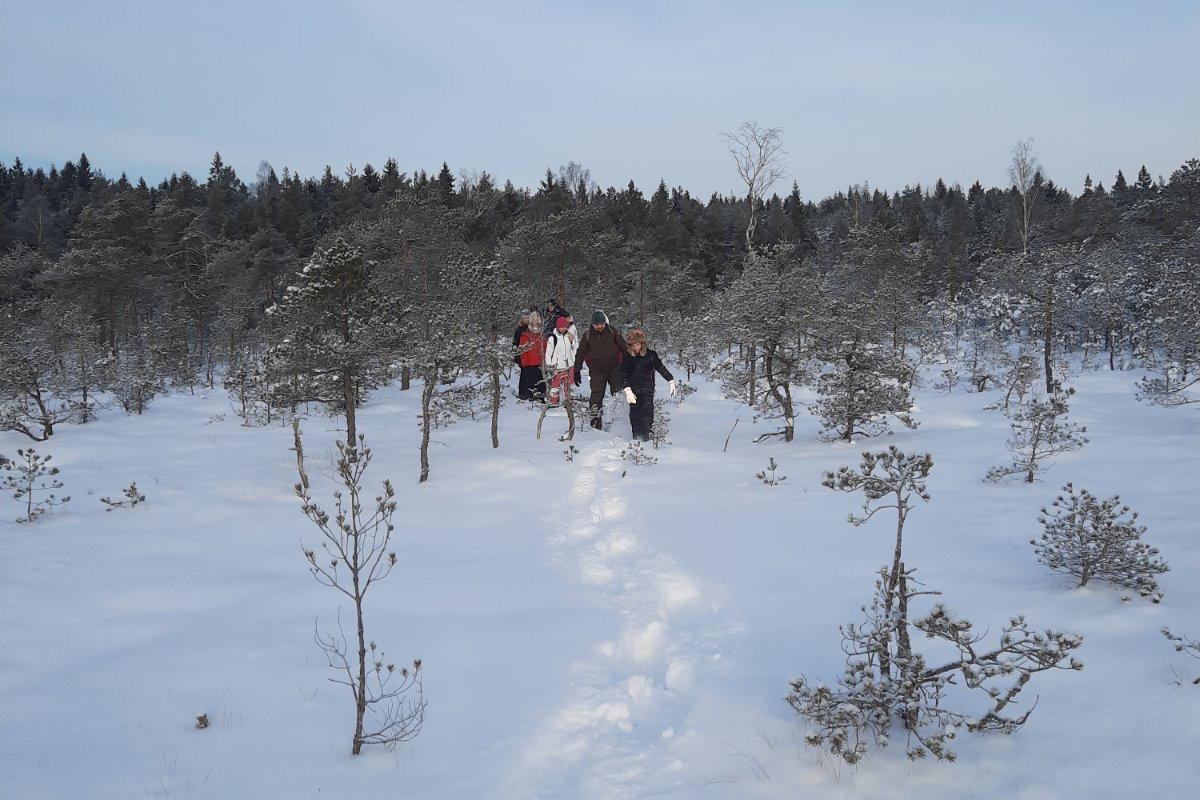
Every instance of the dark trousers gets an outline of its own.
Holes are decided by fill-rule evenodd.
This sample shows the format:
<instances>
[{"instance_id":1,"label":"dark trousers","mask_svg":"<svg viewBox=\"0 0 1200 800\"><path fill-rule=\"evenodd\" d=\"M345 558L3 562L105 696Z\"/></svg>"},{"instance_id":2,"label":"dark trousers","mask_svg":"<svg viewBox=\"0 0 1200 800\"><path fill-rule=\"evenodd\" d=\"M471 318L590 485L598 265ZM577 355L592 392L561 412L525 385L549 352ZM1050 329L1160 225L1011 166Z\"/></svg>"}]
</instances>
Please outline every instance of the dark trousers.
<instances>
[{"instance_id":1,"label":"dark trousers","mask_svg":"<svg viewBox=\"0 0 1200 800\"><path fill-rule=\"evenodd\" d=\"M534 366L522 366L518 386L518 399L533 400L541 399L544 394L543 375L540 367Z\"/></svg>"},{"instance_id":2,"label":"dark trousers","mask_svg":"<svg viewBox=\"0 0 1200 800\"><path fill-rule=\"evenodd\" d=\"M603 371L589 366L589 385L590 389L589 406L592 426L598 428L602 426L602 408L606 387L611 394L616 394L622 387L619 366L615 365L609 370Z\"/></svg>"},{"instance_id":3,"label":"dark trousers","mask_svg":"<svg viewBox=\"0 0 1200 800\"><path fill-rule=\"evenodd\" d=\"M630 420L634 440L649 441L654 418L654 391L645 392L635 392L637 402L629 406Z\"/></svg>"}]
</instances>

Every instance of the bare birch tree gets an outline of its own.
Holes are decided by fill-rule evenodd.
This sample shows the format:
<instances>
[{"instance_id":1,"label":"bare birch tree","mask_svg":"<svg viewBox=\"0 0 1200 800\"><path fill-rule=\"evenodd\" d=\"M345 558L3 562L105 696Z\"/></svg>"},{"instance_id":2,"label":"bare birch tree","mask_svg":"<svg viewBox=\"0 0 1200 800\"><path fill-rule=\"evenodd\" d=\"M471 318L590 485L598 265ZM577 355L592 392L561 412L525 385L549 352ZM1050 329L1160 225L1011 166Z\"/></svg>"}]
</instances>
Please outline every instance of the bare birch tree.
<instances>
[{"instance_id":1,"label":"bare birch tree","mask_svg":"<svg viewBox=\"0 0 1200 800\"><path fill-rule=\"evenodd\" d=\"M1011 160L1008 172L1013 185L1020 197L1021 203L1020 233L1022 244L1022 253L1028 256L1033 208L1036 201L1036 179L1041 167L1033 147L1033 138L1019 140L1013 147Z\"/></svg>"},{"instance_id":2,"label":"bare birch tree","mask_svg":"<svg viewBox=\"0 0 1200 800\"><path fill-rule=\"evenodd\" d=\"M757 204L774 183L786 176L787 170L784 163L787 153L783 147L782 130L778 128L762 128L755 122L745 122L732 132L724 132L720 135L735 163L737 173L746 188L749 211L749 220L746 230L746 249L751 249L755 230L757 226Z\"/></svg>"}]
</instances>

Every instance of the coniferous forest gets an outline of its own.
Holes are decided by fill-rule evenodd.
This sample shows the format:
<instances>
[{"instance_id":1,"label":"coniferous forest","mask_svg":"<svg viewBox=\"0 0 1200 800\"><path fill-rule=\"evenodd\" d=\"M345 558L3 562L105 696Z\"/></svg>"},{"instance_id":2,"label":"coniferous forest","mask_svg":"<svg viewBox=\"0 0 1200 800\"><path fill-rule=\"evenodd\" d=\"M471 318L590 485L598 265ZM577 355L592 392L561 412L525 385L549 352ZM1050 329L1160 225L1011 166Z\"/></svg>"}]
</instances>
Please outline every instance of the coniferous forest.
<instances>
[{"instance_id":1,"label":"coniferous forest","mask_svg":"<svg viewBox=\"0 0 1200 800\"><path fill-rule=\"evenodd\" d=\"M848 440L881 422L866 418L904 405L903 397L874 396L861 411L837 392L850 372L900 388L910 381L913 345L924 359L970 340L971 361L963 382L978 392L1006 380L1013 367L1004 344L1017 342L1049 392L1059 380L1055 359L1080 351L1094 367L1150 370L1139 391L1148 403L1187 405L1200 368L1200 160L1189 160L1165 178L1140 170L1065 188L1044 176L1029 142L1013 151L1012 186L851 186L827 198L806 198L795 183L786 195L766 194L751 180L746 195L697 198L680 186L600 188L578 163L547 171L537 188L525 189L490 175L401 170L396 159L304 176L263 163L255 176L242 178L215 153L207 177L176 173L156 185L107 175L83 154L58 166L0 165L0 273L3 277L2 425L40 442L64 421L86 422L107 390L130 413L141 413L159 394L223 385L237 396L239 414L282 419L303 403L321 402L339 414L369 400L370 390L394 377L429 376L436 383L489 372L523 309L539 309L548 297L570 310L608 309L617 324L647 329L690 371L725 353L717 369L729 393L781 422L779 434L791 440L800 387L815 387L829 436ZM331 302L355 329L354 343L315 343L338 321L315 319L311 307ZM325 299L289 295L317 278L318 269L345 283Z\"/></svg>"}]
</instances>

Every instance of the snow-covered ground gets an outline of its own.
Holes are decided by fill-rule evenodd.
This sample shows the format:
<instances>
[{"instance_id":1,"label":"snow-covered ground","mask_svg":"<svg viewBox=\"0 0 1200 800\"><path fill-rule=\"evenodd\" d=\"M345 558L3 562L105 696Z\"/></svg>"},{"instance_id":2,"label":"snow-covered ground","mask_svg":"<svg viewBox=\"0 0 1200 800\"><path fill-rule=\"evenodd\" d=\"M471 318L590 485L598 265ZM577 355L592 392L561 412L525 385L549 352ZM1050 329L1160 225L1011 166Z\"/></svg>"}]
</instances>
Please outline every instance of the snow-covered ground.
<instances>
[{"instance_id":1,"label":"snow-covered ground","mask_svg":"<svg viewBox=\"0 0 1200 800\"><path fill-rule=\"evenodd\" d=\"M314 620L335 621L339 598L309 577L299 545L316 534L297 507L289 429L242 428L222 392L161 398L141 418L110 411L86 426L65 426L39 450L53 453L72 501L32 527L15 525L16 505L3 500L0 677L0 798L339 798L370 795L441 800L488 798L1194 798L1200 771L1200 687L1172 682L1200 670L1158 633L1163 624L1200 637L1200 413L1137 404L1131 373L1090 372L1074 377L1073 418L1089 427L1090 445L1059 460L1039 484L985 485L982 474L1004 458L1004 416L981 410L995 395L918 393L920 427L872 444L829 445L814 440L815 420L804 418L796 443L751 443L766 428L708 384L672 412L671 440L654 465L634 466L619 457L629 425L622 419L610 433L580 432L574 461L566 461L555 418L537 442L534 411L510 401L503 414L501 450L491 450L485 420L436 432L431 482L416 484L416 391L375 393L359 422L375 453L373 483L391 476L399 491L398 568L368 599L368 633L395 659L423 658L429 718L420 737L395 751L349 756L352 710L346 689L333 683L312 638ZM906 533L906 560L951 608L994 632L1011 614L1024 613L1033 625L1082 632L1084 671L1042 673L1021 699L1040 697L1028 725L1014 736L960 736L957 763L909 762L897 745L849 769L801 743L802 729L782 699L794 674L834 680L843 666L837 625L855 619L893 545L886 520L855 529L844 521L858 500L820 487L821 470L855 462L861 449L887 443L933 453L932 501L913 512ZM1038 565L1027 541L1038 532L1036 514L1068 479L1098 494L1122 493L1170 564L1159 606L1099 584L1079 591ZM337 421L313 416L304 426L316 497L325 501ZM106 513L98 501L134 481L149 498L143 507ZM788 481L772 489L753 477L773 454ZM26 442L5 433L0 451L10 455ZM193 727L201 712L213 719L206 731ZM739 415L727 454L721 447Z\"/></svg>"}]
</instances>

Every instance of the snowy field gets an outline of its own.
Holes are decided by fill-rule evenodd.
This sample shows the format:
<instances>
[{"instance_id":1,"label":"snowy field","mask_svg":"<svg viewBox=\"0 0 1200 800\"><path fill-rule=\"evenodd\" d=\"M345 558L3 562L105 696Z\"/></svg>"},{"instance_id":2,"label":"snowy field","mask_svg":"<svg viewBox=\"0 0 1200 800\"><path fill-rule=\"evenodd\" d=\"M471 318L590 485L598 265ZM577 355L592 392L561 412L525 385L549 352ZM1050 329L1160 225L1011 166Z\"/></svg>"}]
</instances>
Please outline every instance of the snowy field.
<instances>
[{"instance_id":1,"label":"snowy field","mask_svg":"<svg viewBox=\"0 0 1200 800\"><path fill-rule=\"evenodd\" d=\"M1194 798L1199 777L1200 687L1189 684L1200 664L1176 653L1158 631L1164 625L1200 637L1200 413L1140 405L1133 396L1134 373L1088 372L1073 378L1072 418L1088 426L1089 445L1058 459L1040 484L989 485L981 480L988 467L1004 461L1007 421L983 408L996 394L917 392L919 429L863 445L821 444L807 415L794 443L751 443L767 427L706 383L672 413L671 440L654 465L635 466L619 459L629 424L621 418L610 433L581 432L573 463L564 459L560 419L547 420L547 437L534 440L535 412L510 400L503 413L500 450L490 449L486 419L435 432L432 481L417 485L417 391L378 391L361 414L359 426L375 452L371 484L391 476L398 490L397 570L368 597L368 632L397 662L422 657L429 710L423 734L395 751L349 756L353 719L349 693L334 683L312 638L314 619L334 622L339 598L308 576L299 544L317 535L298 507L289 429L241 427L223 391L159 398L141 418L110 410L87 426L64 426L41 450L54 454L72 501L33 526L15 525L16 504L2 500L4 647L0 653L0 798L20 798L510 798ZM1028 724L1014 736L961 736L957 763L908 762L900 742L851 769L802 744L803 729L783 699L792 675L834 681L843 667L838 630L870 599L874 571L891 558L892 524L883 517L857 529L844 521L861 499L820 487L820 474L885 443L933 453L932 502L915 509L906 528L906 560L949 607L992 631L1018 612L1034 625L1084 633L1083 672L1042 672L1020 699L1039 702ZM1166 599L1158 606L1102 584L1078 590L1038 564L1028 540L1039 533L1036 514L1069 479L1101 496L1118 492L1135 509L1172 569L1160 580ZM337 421L315 416L303 424L316 498L326 505ZM98 497L116 494L132 480L149 496L145 506L105 513ZM788 481L769 488L753 477L773 454ZM27 442L4 433L0 451L10 455ZM213 720L205 731L193 727L202 712ZM726 454L723 441L740 415Z\"/></svg>"}]
</instances>

